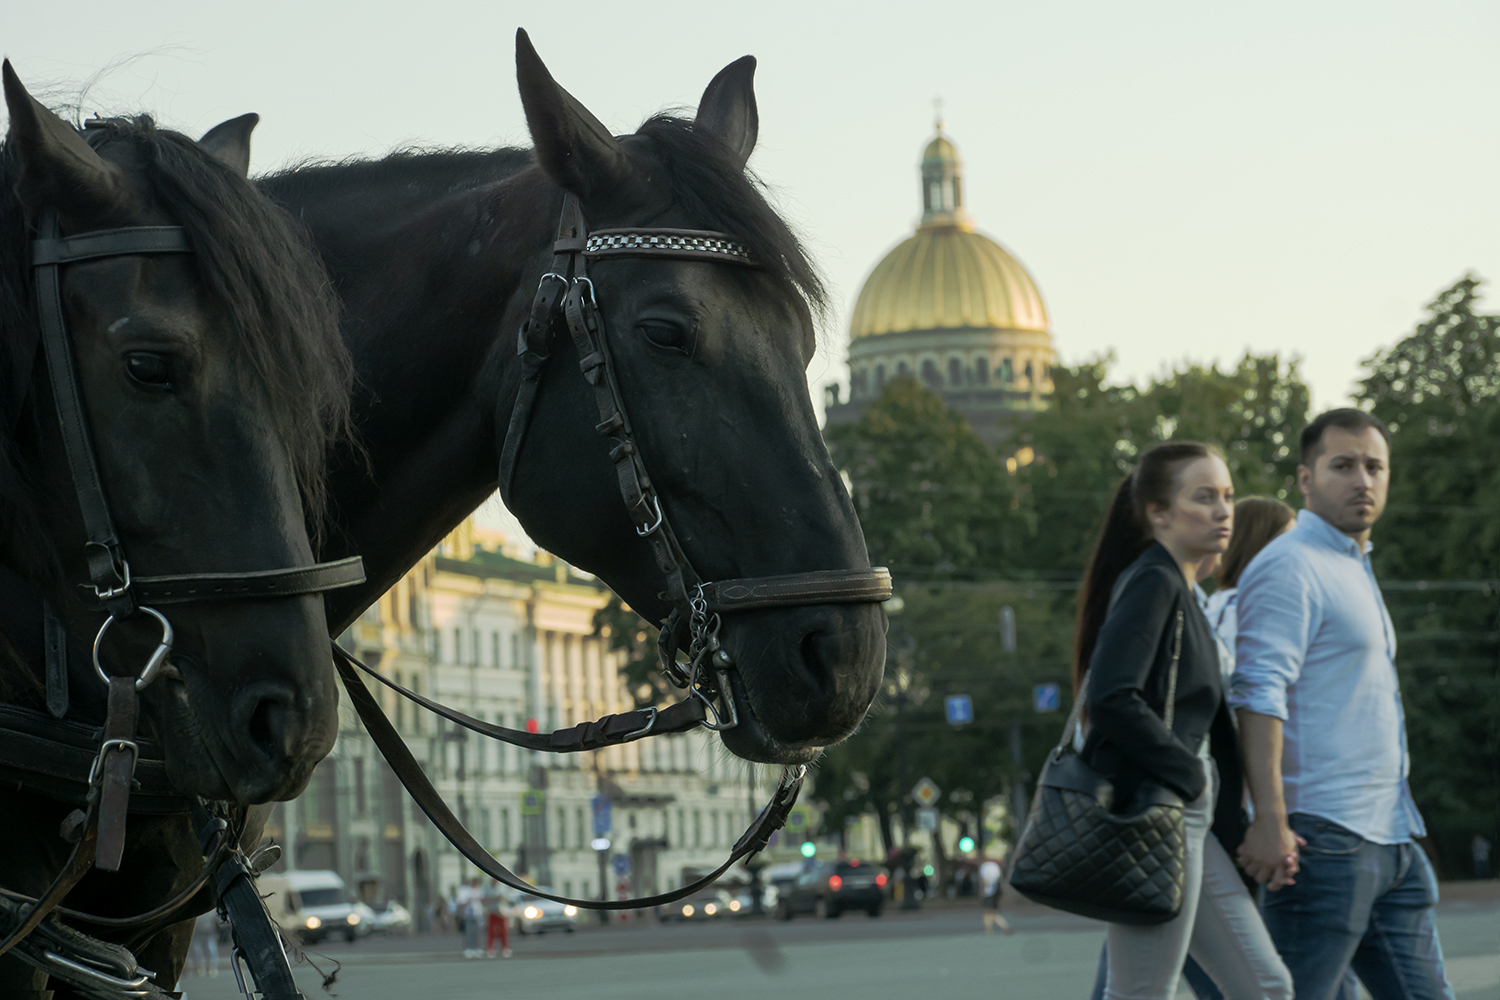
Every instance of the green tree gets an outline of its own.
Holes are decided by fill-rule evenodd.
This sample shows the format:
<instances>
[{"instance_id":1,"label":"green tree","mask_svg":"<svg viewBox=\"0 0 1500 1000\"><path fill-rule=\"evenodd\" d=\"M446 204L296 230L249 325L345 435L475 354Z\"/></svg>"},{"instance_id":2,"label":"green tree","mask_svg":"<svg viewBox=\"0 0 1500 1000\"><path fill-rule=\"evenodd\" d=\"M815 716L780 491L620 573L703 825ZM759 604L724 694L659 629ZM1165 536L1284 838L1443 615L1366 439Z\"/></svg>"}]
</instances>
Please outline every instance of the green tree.
<instances>
[{"instance_id":1,"label":"green tree","mask_svg":"<svg viewBox=\"0 0 1500 1000\"><path fill-rule=\"evenodd\" d=\"M1468 874L1470 838L1478 832L1500 843L1500 685L1496 676L1500 647L1496 580L1500 578L1500 464L1496 460L1496 442L1500 442L1500 317L1479 312L1479 280L1469 275L1441 293L1428 307L1429 318L1395 346L1368 359L1358 398L1392 428L1392 478L1387 512L1375 530L1374 559L1401 642L1398 657L1412 760L1411 788L1429 826L1429 846L1447 878Z\"/></svg>"}]
</instances>

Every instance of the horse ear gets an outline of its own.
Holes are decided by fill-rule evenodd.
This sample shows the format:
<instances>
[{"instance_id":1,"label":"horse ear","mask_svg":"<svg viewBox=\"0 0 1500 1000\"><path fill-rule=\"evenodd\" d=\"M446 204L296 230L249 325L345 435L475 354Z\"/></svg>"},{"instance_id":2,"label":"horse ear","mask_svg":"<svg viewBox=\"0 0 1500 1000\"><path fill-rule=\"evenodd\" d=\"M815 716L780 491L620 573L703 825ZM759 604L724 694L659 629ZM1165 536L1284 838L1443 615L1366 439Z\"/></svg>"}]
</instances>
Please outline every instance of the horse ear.
<instances>
[{"instance_id":1,"label":"horse ear","mask_svg":"<svg viewBox=\"0 0 1500 1000\"><path fill-rule=\"evenodd\" d=\"M516 56L518 85L527 121L535 146L537 160L545 171L556 183L585 200L606 190L623 180L628 170L628 161L617 140L584 106L556 83L536 52L524 30L518 29L516 39Z\"/></svg>"},{"instance_id":2,"label":"horse ear","mask_svg":"<svg viewBox=\"0 0 1500 1000\"><path fill-rule=\"evenodd\" d=\"M696 115L695 126L711 132L724 141L743 169L752 152L758 138L758 113L753 87L753 77L757 63L753 56L746 56L728 65L715 76L704 92Z\"/></svg>"},{"instance_id":3,"label":"horse ear","mask_svg":"<svg viewBox=\"0 0 1500 1000\"><path fill-rule=\"evenodd\" d=\"M198 142L200 147L240 175L247 178L249 173L251 135L259 120L258 114L250 113L226 121L209 130Z\"/></svg>"},{"instance_id":4,"label":"horse ear","mask_svg":"<svg viewBox=\"0 0 1500 1000\"><path fill-rule=\"evenodd\" d=\"M25 89L7 58L0 69L10 120L8 141L15 143L23 168L18 194L29 209L48 204L67 212L97 213L110 210L125 197L124 179L119 170L102 159L72 127L33 98Z\"/></svg>"}]
</instances>

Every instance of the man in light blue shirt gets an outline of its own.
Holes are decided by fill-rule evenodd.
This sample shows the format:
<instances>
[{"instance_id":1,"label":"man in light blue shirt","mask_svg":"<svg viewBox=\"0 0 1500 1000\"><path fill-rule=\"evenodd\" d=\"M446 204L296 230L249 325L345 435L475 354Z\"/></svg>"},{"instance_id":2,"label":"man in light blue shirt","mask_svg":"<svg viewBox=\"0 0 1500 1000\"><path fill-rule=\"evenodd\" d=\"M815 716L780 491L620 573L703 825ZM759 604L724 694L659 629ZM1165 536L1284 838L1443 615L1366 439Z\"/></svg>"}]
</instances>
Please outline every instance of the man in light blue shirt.
<instances>
[{"instance_id":1,"label":"man in light blue shirt","mask_svg":"<svg viewBox=\"0 0 1500 1000\"><path fill-rule=\"evenodd\" d=\"M1351 965L1374 998L1451 998L1433 918L1438 889L1430 863L1414 839L1426 833L1408 786L1410 763L1395 661L1396 635L1369 562L1369 533L1385 507L1389 477L1389 432L1377 417L1343 408L1321 415L1302 434L1298 483L1307 503L1293 530L1269 543L1240 576L1237 660L1229 699L1240 721L1245 773L1256 814L1238 856L1246 872L1267 885L1262 915L1294 979L1298 1000L1324 1000L1335 995Z\"/></svg>"}]
</instances>

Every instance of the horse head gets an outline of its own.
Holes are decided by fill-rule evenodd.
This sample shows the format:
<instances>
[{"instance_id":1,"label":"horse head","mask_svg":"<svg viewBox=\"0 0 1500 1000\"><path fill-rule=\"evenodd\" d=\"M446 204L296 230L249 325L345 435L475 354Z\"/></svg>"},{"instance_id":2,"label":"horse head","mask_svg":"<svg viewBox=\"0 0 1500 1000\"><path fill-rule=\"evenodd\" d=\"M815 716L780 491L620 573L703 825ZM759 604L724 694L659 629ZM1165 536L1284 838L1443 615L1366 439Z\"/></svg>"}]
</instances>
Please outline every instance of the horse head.
<instances>
[{"instance_id":1,"label":"horse head","mask_svg":"<svg viewBox=\"0 0 1500 1000\"><path fill-rule=\"evenodd\" d=\"M322 496L326 447L347 417L350 365L337 331L337 310L319 264L285 215L262 198L246 180L252 115L226 123L197 142L142 118L98 120L80 133L31 97L6 61L3 84L11 122L0 156L0 458L0 563L44 594L67 628L72 714L93 722L102 717L105 691L88 652L106 617L88 594L85 526L40 336L40 308L32 291L30 246L45 218L63 238L122 227L181 226L191 253L114 254L61 267L57 298L104 500L134 577L279 569L313 563L307 516L316 524ZM337 697L320 594L251 600L231 599L162 606L177 638L160 677L142 690L143 729L162 744L171 780L185 793L256 803L298 795L335 736ZM161 635L150 615L115 621L100 649L104 672L138 675ZM8 677L9 700L38 700L38 678Z\"/></svg>"},{"instance_id":2,"label":"horse head","mask_svg":"<svg viewBox=\"0 0 1500 1000\"><path fill-rule=\"evenodd\" d=\"M804 374L815 350L814 311L821 306L822 285L794 235L768 204L744 168L758 138L752 57L730 64L708 85L694 119L652 117L635 134L617 138L556 83L522 31L516 40L519 88L536 151L535 210L556 214L566 195L576 198L591 229L682 229L720 231L747 248L755 268L684 259L600 258L588 268L622 397L646 469L687 558L702 580L718 580L868 567L868 555L852 503L821 437ZM741 723L721 735L728 749L749 760L789 763L808 760L857 729L876 693L883 669L886 618L878 603L825 604L725 613L720 639L736 666L729 676ZM534 419L520 450L507 500L532 537L549 550L601 577L643 616L660 623L671 610L662 574L625 511L605 440L594 431L599 417L567 336L561 336L537 389ZM551 243L537 252L508 317L516 321L554 259Z\"/></svg>"}]
</instances>

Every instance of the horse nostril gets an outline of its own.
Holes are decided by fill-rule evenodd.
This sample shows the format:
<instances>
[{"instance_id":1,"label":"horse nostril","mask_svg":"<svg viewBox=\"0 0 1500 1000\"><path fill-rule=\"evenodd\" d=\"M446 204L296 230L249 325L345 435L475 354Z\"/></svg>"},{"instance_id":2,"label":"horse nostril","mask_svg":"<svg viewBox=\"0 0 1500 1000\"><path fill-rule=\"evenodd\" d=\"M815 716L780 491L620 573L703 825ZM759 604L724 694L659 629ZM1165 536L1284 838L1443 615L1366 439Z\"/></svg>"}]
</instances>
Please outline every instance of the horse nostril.
<instances>
[{"instance_id":1,"label":"horse nostril","mask_svg":"<svg viewBox=\"0 0 1500 1000\"><path fill-rule=\"evenodd\" d=\"M261 683L252 685L238 694L235 699L233 718L241 738L238 742L261 759L261 763L277 768L290 756L295 714L293 709L294 699L291 691L276 683Z\"/></svg>"}]
</instances>

